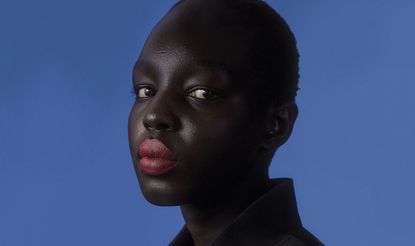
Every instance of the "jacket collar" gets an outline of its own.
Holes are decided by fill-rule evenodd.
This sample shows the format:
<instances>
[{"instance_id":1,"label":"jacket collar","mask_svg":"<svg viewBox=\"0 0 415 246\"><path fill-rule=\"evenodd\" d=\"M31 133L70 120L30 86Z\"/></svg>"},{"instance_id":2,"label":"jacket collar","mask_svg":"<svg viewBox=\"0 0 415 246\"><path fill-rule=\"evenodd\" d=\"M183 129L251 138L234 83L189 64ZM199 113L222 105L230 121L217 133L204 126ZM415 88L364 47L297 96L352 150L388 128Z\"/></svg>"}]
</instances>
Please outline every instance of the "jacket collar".
<instances>
[{"instance_id":1,"label":"jacket collar","mask_svg":"<svg viewBox=\"0 0 415 246\"><path fill-rule=\"evenodd\" d=\"M280 179L271 179L272 188L266 193L251 205L240 215L236 218L234 222L225 229L215 240L210 243L210 246L239 245L268 245L281 239L281 237L292 231L296 231L302 228L300 218L298 214L292 179L284 178ZM185 225L169 246L193 246L194 244L191 236Z\"/></svg>"}]
</instances>

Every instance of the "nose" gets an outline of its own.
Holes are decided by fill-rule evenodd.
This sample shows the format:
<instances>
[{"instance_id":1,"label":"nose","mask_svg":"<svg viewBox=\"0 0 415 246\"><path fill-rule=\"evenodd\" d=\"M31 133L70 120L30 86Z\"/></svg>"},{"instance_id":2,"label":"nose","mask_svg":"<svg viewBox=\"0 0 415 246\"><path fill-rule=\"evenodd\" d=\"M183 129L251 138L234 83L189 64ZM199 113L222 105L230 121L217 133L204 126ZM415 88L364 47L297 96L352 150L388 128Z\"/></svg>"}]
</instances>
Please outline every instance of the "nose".
<instances>
[{"instance_id":1,"label":"nose","mask_svg":"<svg viewBox=\"0 0 415 246\"><path fill-rule=\"evenodd\" d=\"M180 122L176 114L173 112L172 107L174 106L174 102L168 99L167 97L161 95L158 97L154 97L152 101L147 105L147 110L145 110L145 114L143 118L143 124L145 128L149 131L177 131L180 126Z\"/></svg>"}]
</instances>

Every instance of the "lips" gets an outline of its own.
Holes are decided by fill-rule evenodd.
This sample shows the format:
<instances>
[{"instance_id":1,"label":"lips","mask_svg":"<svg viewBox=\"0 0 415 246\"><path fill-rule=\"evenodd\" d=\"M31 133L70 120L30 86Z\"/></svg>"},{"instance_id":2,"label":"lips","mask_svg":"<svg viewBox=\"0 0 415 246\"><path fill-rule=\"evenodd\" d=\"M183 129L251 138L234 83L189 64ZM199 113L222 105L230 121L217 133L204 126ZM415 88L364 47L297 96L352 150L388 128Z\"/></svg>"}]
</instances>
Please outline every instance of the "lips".
<instances>
[{"instance_id":1,"label":"lips","mask_svg":"<svg viewBox=\"0 0 415 246\"><path fill-rule=\"evenodd\" d=\"M140 157L139 167L144 173L153 176L158 176L166 173L171 170L174 166L177 160L170 149L169 149L160 141L156 139L146 139L139 145L139 159Z\"/></svg>"}]
</instances>

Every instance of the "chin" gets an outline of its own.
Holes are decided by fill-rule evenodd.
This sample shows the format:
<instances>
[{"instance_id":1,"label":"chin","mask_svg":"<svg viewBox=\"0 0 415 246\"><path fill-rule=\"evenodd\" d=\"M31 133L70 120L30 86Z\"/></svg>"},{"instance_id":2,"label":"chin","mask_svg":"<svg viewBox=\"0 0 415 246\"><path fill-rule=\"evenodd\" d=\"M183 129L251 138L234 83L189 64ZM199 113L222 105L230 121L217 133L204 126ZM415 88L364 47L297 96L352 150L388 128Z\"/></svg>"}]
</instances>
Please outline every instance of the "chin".
<instances>
[{"instance_id":1,"label":"chin","mask_svg":"<svg viewBox=\"0 0 415 246\"><path fill-rule=\"evenodd\" d=\"M154 205L161 206L178 206L182 204L181 202L180 202L174 197L162 195L151 193L153 194L146 194L144 191L143 194L146 200L150 203Z\"/></svg>"},{"instance_id":2,"label":"chin","mask_svg":"<svg viewBox=\"0 0 415 246\"><path fill-rule=\"evenodd\" d=\"M140 182L141 191L145 199L150 203L154 205L161 206L178 206L183 204L187 201L186 197L185 192L177 191L176 189L172 188L173 186L163 182Z\"/></svg>"}]
</instances>

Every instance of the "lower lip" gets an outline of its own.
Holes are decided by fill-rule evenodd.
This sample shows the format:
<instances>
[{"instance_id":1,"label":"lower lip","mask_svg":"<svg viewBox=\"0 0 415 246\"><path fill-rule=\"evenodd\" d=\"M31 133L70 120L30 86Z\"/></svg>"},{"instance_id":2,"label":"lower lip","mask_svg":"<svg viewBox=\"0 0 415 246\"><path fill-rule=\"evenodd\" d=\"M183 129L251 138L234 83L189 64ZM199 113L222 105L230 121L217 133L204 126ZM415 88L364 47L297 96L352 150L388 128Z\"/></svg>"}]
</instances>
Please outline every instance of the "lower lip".
<instances>
[{"instance_id":1,"label":"lower lip","mask_svg":"<svg viewBox=\"0 0 415 246\"><path fill-rule=\"evenodd\" d=\"M156 158L144 157L140 159L139 166L140 168L145 174L153 176L159 176L164 174L171 170L174 167L175 161L158 158Z\"/></svg>"}]
</instances>

